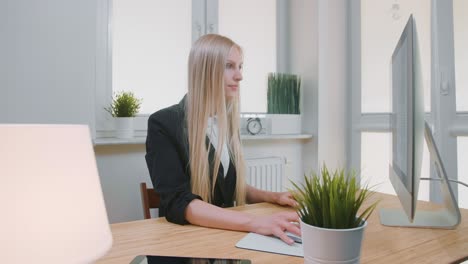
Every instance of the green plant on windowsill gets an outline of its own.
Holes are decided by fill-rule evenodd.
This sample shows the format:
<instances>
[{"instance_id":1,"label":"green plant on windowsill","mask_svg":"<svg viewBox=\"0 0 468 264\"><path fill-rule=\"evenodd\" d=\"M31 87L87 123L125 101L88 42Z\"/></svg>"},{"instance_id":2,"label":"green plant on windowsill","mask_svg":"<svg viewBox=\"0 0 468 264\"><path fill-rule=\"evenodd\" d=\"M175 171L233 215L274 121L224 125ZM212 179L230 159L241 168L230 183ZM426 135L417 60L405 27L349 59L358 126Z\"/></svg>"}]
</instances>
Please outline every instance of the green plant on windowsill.
<instances>
[{"instance_id":1,"label":"green plant on windowsill","mask_svg":"<svg viewBox=\"0 0 468 264\"><path fill-rule=\"evenodd\" d=\"M133 92L127 92L123 91L121 92L115 93L111 103L109 107L105 108L106 111L110 113L114 117L135 117L139 110L141 105L142 99L138 99Z\"/></svg>"},{"instance_id":2,"label":"green plant on windowsill","mask_svg":"<svg viewBox=\"0 0 468 264\"><path fill-rule=\"evenodd\" d=\"M293 74L279 73L269 73L268 76L267 103L267 114L300 114L300 96L301 78L298 76Z\"/></svg>"},{"instance_id":3,"label":"green plant on windowsill","mask_svg":"<svg viewBox=\"0 0 468 264\"><path fill-rule=\"evenodd\" d=\"M293 182L294 190L290 191L298 203L297 211L302 221L307 224L318 227L332 229L347 229L359 227L367 220L377 206L378 200L372 203L362 210L360 214L358 212L364 202L370 198L373 193L367 185L361 188L356 179L356 172L345 173L344 169L330 172L324 164L320 172L320 177L314 173L310 177L304 176L304 183L300 186Z\"/></svg>"}]
</instances>

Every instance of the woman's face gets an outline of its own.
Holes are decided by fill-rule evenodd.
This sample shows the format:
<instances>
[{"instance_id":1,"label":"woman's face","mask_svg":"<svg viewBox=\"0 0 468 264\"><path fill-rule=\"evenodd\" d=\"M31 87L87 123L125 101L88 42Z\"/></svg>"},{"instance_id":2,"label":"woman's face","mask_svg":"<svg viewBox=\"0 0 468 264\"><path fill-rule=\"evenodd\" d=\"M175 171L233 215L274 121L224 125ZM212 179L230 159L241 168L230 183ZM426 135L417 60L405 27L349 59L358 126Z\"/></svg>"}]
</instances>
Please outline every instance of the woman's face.
<instances>
[{"instance_id":1,"label":"woman's face","mask_svg":"<svg viewBox=\"0 0 468 264\"><path fill-rule=\"evenodd\" d=\"M235 47L231 49L231 50L228 56L224 72L224 82L225 96L229 98L229 97L233 97L238 96L239 90L239 84L242 79L242 71L243 63L242 56L239 50Z\"/></svg>"}]
</instances>

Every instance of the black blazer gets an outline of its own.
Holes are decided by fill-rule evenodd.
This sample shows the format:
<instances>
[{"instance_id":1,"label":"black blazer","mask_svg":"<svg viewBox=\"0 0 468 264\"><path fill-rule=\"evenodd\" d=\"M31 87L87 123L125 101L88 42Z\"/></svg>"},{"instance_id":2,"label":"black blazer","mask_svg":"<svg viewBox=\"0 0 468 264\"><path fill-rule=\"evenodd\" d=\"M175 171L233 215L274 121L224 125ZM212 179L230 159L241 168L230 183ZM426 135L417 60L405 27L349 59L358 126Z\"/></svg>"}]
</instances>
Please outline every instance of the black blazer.
<instances>
[{"instance_id":1,"label":"black blazer","mask_svg":"<svg viewBox=\"0 0 468 264\"><path fill-rule=\"evenodd\" d=\"M148 124L148 132L146 142L146 154L145 158L154 188L161 195L161 204L159 210L159 216L165 216L168 221L180 224L187 224L188 222L185 217L185 210L188 204L194 199L201 199L201 197L192 193L190 184L191 176L189 164L189 158L188 141L185 114L185 96L180 103L156 112L149 117ZM235 198L236 171L231 161L226 177L224 177L224 169L221 164L218 174L214 194L212 197L212 204L223 207L231 207ZM209 156L211 168L211 173L213 172L214 154L214 149L211 145ZM208 138L207 136L207 144L210 144Z\"/></svg>"}]
</instances>

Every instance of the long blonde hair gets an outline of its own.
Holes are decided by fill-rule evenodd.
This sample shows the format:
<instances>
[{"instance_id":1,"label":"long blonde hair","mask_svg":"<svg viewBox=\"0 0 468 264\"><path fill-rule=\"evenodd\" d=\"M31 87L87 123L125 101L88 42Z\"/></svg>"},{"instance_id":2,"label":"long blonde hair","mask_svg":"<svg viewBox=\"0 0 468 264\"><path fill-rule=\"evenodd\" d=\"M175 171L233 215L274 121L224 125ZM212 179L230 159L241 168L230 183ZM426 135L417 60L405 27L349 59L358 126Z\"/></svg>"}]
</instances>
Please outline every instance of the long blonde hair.
<instances>
[{"instance_id":1,"label":"long blonde hair","mask_svg":"<svg viewBox=\"0 0 468 264\"><path fill-rule=\"evenodd\" d=\"M210 174L209 153L211 145L206 143L206 131L209 117L216 115L218 120L218 146L223 146L226 139L230 157L236 169L237 177L236 181L235 200L238 206L246 203L245 164L241 147L240 132L239 95L228 100L225 96L224 83L224 69L230 50L236 48L241 52L241 47L228 38L214 34L209 34L201 37L193 45L189 56L188 71L188 90L186 111L191 175L191 188L193 193L201 196L203 200L211 203L220 165L221 147L215 148L215 157L211 179Z\"/></svg>"}]
</instances>

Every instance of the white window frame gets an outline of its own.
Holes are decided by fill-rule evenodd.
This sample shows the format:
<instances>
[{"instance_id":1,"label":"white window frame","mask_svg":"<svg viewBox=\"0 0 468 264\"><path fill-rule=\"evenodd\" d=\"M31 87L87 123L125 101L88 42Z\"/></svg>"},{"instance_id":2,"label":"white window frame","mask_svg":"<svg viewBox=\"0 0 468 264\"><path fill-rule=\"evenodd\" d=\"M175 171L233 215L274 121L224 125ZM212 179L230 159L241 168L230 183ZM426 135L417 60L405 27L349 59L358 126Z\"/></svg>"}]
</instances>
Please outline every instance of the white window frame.
<instances>
[{"instance_id":1,"label":"white window frame","mask_svg":"<svg viewBox=\"0 0 468 264\"><path fill-rule=\"evenodd\" d=\"M452 0L443 1L431 0L431 39L432 43L439 43L437 47L431 46L431 73L433 77L431 81L431 114L426 114L426 120L432 127L435 140L439 151L442 157L449 178L458 180L457 161L457 136L468 136L468 112L456 112L456 105L453 40L453 4ZM348 144L347 154L348 158L347 168L361 168L361 136L363 132L390 132L389 125L389 113L361 113L361 0L352 0L349 5L350 39L349 52L350 60L349 71L351 83L351 93L349 105ZM437 202L442 200L437 182L430 182L430 200ZM458 198L458 186L452 183L454 194ZM444 80L445 89L441 88L441 70ZM436 177L434 169L431 162L431 177Z\"/></svg>"}]
</instances>

